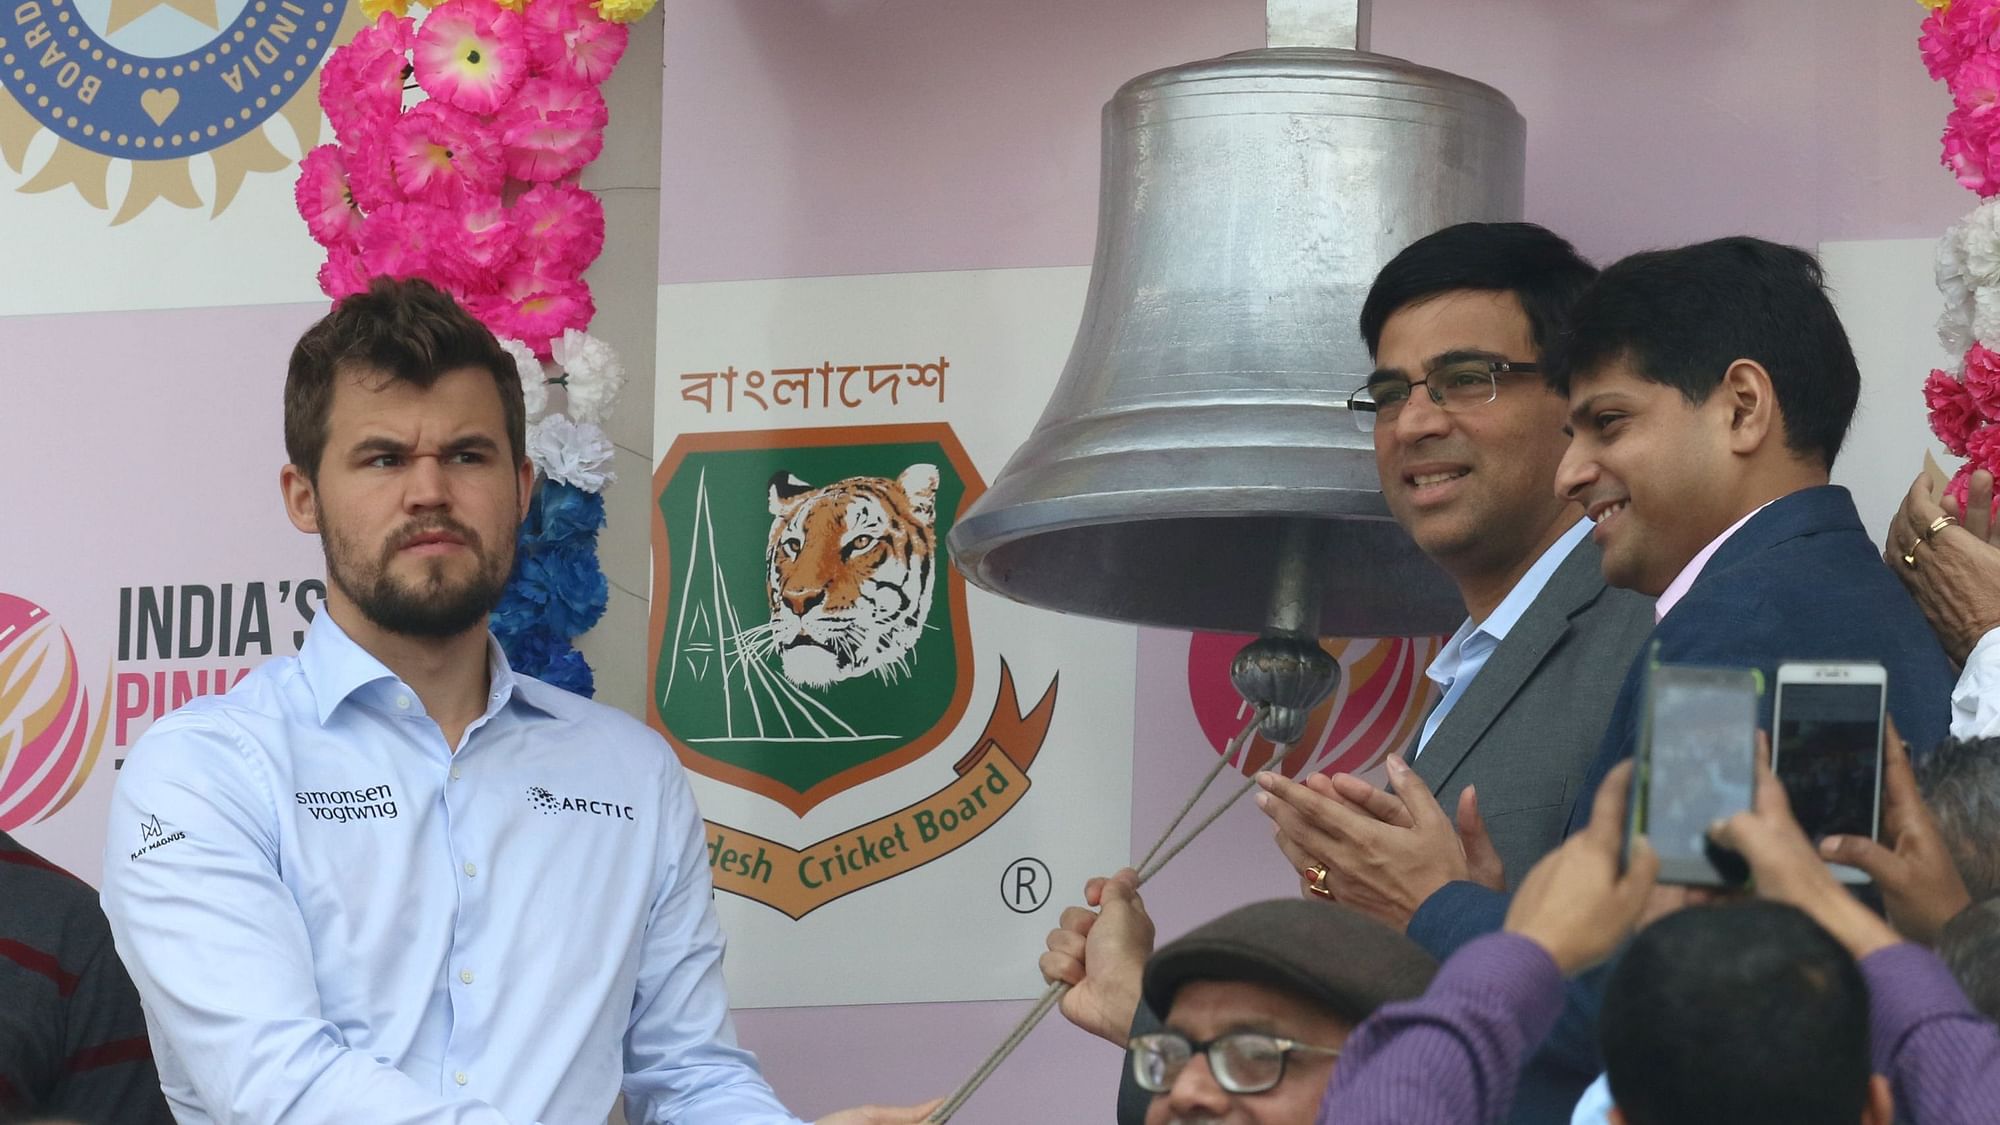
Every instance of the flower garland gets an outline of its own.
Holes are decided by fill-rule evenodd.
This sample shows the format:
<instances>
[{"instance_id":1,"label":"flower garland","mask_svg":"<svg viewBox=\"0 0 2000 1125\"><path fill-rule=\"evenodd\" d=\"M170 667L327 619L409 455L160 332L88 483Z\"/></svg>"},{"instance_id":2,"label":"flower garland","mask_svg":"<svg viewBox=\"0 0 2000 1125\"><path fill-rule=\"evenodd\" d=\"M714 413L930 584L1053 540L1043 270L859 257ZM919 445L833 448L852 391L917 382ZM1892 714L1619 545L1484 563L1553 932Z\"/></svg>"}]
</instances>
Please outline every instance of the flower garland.
<instances>
[{"instance_id":1,"label":"flower garland","mask_svg":"<svg viewBox=\"0 0 2000 1125\"><path fill-rule=\"evenodd\" d=\"M1983 201L1947 231L1938 244L1934 275L1946 305L1937 323L1938 338L1946 351L1962 357L1954 370L1932 369L1923 387L1931 428L1950 453L1967 459L1950 481L1946 493L1964 504L1971 472L1982 468L2000 477L2000 354L1987 345L2000 346L2000 198L2000 114L2000 0L1921 0L1931 10L1922 23L1918 49L1932 80L1944 81L1954 100L1943 131L1941 161L1963 186L1979 195Z\"/></svg>"},{"instance_id":2,"label":"flower garland","mask_svg":"<svg viewBox=\"0 0 2000 1125\"><path fill-rule=\"evenodd\" d=\"M416 23L403 0L361 0L373 22L331 55L322 73L321 102L336 139L302 159L294 200L312 238L327 250L318 284L334 301L363 290L376 275L423 278L451 294L498 337L515 360L523 386L528 452L539 472L537 493L518 536L515 571L491 622L515 669L588 696L595 690L591 671L572 643L603 615L609 591L595 551L613 448L603 429L625 379L623 365L610 345L585 333L596 309L583 274L602 250L606 228L601 202L575 184L578 173L602 151L608 109L599 89L626 50L627 24L644 16L656 0L446 0ZM566 412L547 413L551 387L564 388Z\"/></svg>"}]
</instances>

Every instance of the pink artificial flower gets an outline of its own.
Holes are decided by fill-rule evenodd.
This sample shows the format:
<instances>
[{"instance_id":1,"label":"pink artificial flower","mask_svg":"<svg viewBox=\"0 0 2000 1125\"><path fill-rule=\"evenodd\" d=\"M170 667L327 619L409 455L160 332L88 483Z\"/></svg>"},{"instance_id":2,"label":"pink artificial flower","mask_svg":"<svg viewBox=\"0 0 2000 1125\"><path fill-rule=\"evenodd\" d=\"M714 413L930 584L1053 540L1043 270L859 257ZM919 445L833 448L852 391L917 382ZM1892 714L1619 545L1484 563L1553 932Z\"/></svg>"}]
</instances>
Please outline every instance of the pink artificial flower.
<instances>
[{"instance_id":1,"label":"pink artificial flower","mask_svg":"<svg viewBox=\"0 0 2000 1125\"><path fill-rule=\"evenodd\" d=\"M609 76L627 47L628 31L625 25L604 20L585 0L538 0L526 10L527 38L535 74L547 74L570 81L598 86Z\"/></svg>"},{"instance_id":2,"label":"pink artificial flower","mask_svg":"<svg viewBox=\"0 0 2000 1125\"><path fill-rule=\"evenodd\" d=\"M348 189L363 212L371 215L379 209L406 200L396 180L392 154L391 131L385 127L382 131L361 133L353 142L343 146L343 162Z\"/></svg>"},{"instance_id":3,"label":"pink artificial flower","mask_svg":"<svg viewBox=\"0 0 2000 1125\"><path fill-rule=\"evenodd\" d=\"M396 183L406 198L447 208L465 196L497 193L504 182L504 162L501 147L477 117L438 101L426 101L403 115L388 138Z\"/></svg>"},{"instance_id":4,"label":"pink artificial flower","mask_svg":"<svg viewBox=\"0 0 2000 1125\"><path fill-rule=\"evenodd\" d=\"M328 248L327 259L318 272L317 278L321 291L336 302L352 294L365 291L369 286L370 275L363 264L359 251L349 247L337 246Z\"/></svg>"},{"instance_id":5,"label":"pink artificial flower","mask_svg":"<svg viewBox=\"0 0 2000 1125\"><path fill-rule=\"evenodd\" d=\"M2000 98L2000 60L1990 53L1983 52L1965 60L1947 82L1957 107L1972 115L1991 110Z\"/></svg>"},{"instance_id":6,"label":"pink artificial flower","mask_svg":"<svg viewBox=\"0 0 2000 1125\"><path fill-rule=\"evenodd\" d=\"M518 197L513 208L514 219L521 232L532 269L545 276L578 279L601 252L606 229L602 203L594 193L568 184L541 184Z\"/></svg>"},{"instance_id":7,"label":"pink artificial flower","mask_svg":"<svg viewBox=\"0 0 2000 1125\"><path fill-rule=\"evenodd\" d=\"M1965 53L1949 15L1949 9L1932 11L1922 22L1918 43L1920 54L1933 81L1949 80L1965 59Z\"/></svg>"},{"instance_id":8,"label":"pink artificial flower","mask_svg":"<svg viewBox=\"0 0 2000 1125\"><path fill-rule=\"evenodd\" d=\"M354 246L364 219L349 188L342 151L334 143L315 147L302 159L294 193L296 205L313 239L328 248Z\"/></svg>"},{"instance_id":9,"label":"pink artificial flower","mask_svg":"<svg viewBox=\"0 0 2000 1125\"><path fill-rule=\"evenodd\" d=\"M420 86L432 97L470 113L491 114L507 103L527 76L529 59L520 16L484 0L450 0L429 13L417 37L414 54L414 72Z\"/></svg>"},{"instance_id":10,"label":"pink artificial flower","mask_svg":"<svg viewBox=\"0 0 2000 1125\"><path fill-rule=\"evenodd\" d=\"M1950 80L1967 60L1982 52L1989 52L2000 45L2000 5L1993 0L1958 0L1947 7L1933 12L1922 22L1918 49L1933 80Z\"/></svg>"},{"instance_id":11,"label":"pink artificial flower","mask_svg":"<svg viewBox=\"0 0 2000 1125\"><path fill-rule=\"evenodd\" d=\"M508 268L519 255L522 243L521 229L511 211L496 194L465 197L450 213L454 227L449 237L441 241L441 266L452 278L458 290L474 297L496 293L506 279Z\"/></svg>"},{"instance_id":12,"label":"pink artificial flower","mask_svg":"<svg viewBox=\"0 0 2000 1125\"><path fill-rule=\"evenodd\" d=\"M1960 184L1985 198L2000 190L2000 181L1993 177L1993 145L2000 130L2000 113L1971 113L1961 108L1955 108L1948 114L1943 139L1942 163L1951 170Z\"/></svg>"},{"instance_id":13,"label":"pink artificial flower","mask_svg":"<svg viewBox=\"0 0 2000 1125\"><path fill-rule=\"evenodd\" d=\"M528 183L559 180L579 170L600 154L609 111L597 88L548 76L529 79L501 116L502 137L506 150L508 176Z\"/></svg>"},{"instance_id":14,"label":"pink artificial flower","mask_svg":"<svg viewBox=\"0 0 2000 1125\"><path fill-rule=\"evenodd\" d=\"M361 233L360 244L362 263L370 275L386 275L399 278L420 278L446 288L450 280L441 263L442 245L453 237L455 226L449 211L422 203L404 202L391 204L371 213Z\"/></svg>"},{"instance_id":15,"label":"pink artificial flower","mask_svg":"<svg viewBox=\"0 0 2000 1125\"><path fill-rule=\"evenodd\" d=\"M517 262L507 275L498 292L472 303L472 312L499 337L519 339L545 361L552 358L552 343L568 328L585 329L596 312L588 285L580 280L552 278L541 275Z\"/></svg>"},{"instance_id":16,"label":"pink artificial flower","mask_svg":"<svg viewBox=\"0 0 2000 1125\"><path fill-rule=\"evenodd\" d=\"M414 43L413 21L385 12L371 25L360 30L348 43L332 53L321 70L319 100L340 141L352 149L364 136L372 135L392 124L402 108L405 82L411 72L408 56Z\"/></svg>"},{"instance_id":17,"label":"pink artificial flower","mask_svg":"<svg viewBox=\"0 0 2000 1125\"><path fill-rule=\"evenodd\" d=\"M2000 419L2000 355L1975 342L1965 355L1962 382L1966 394L1982 419L1989 420Z\"/></svg>"},{"instance_id":18,"label":"pink artificial flower","mask_svg":"<svg viewBox=\"0 0 2000 1125\"><path fill-rule=\"evenodd\" d=\"M1981 424L1980 414L1964 384L1945 371L1933 369L1923 385L1923 395L1929 411L1930 424L1934 433L1950 452L1959 456L1965 456L1967 441L1972 431Z\"/></svg>"}]
</instances>

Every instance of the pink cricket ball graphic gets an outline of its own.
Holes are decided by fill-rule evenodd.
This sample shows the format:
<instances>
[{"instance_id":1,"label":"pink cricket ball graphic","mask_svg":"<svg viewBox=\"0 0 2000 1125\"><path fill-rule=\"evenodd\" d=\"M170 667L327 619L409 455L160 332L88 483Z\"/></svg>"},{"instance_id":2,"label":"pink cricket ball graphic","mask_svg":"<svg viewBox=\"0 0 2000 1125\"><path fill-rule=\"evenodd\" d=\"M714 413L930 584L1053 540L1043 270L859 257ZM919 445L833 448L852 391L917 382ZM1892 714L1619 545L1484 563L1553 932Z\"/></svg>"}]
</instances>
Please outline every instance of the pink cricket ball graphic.
<instances>
[{"instance_id":1,"label":"pink cricket ball graphic","mask_svg":"<svg viewBox=\"0 0 2000 1125\"><path fill-rule=\"evenodd\" d=\"M1437 692L1424 671L1443 645L1443 637L1322 639L1321 646L1341 664L1341 680L1333 695L1314 710L1303 739L1276 768L1294 778L1309 772L1358 772L1411 745ZM1219 753L1250 718L1250 708L1236 692L1229 679L1229 664L1249 637L1227 634L1195 633L1189 646L1188 675L1191 701L1207 742ZM1252 740L1236 765L1246 773L1261 769L1273 748L1262 740Z\"/></svg>"},{"instance_id":2,"label":"pink cricket ball graphic","mask_svg":"<svg viewBox=\"0 0 2000 1125\"><path fill-rule=\"evenodd\" d=\"M75 653L66 634L40 606L16 596L0 592L0 832L43 819L63 807L81 787L102 745L102 722L93 738L89 697L81 682Z\"/></svg>"}]
</instances>

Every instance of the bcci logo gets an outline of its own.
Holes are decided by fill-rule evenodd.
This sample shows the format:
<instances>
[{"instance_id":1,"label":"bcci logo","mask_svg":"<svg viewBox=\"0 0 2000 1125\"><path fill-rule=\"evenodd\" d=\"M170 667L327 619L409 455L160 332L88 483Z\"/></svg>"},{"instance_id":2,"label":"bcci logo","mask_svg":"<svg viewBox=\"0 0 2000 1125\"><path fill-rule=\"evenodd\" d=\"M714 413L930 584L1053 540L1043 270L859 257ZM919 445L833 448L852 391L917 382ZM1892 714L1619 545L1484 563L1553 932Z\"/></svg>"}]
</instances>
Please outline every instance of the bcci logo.
<instances>
[{"instance_id":1,"label":"bcci logo","mask_svg":"<svg viewBox=\"0 0 2000 1125\"><path fill-rule=\"evenodd\" d=\"M0 592L0 831L7 831L49 817L67 804L83 786L102 748L109 688L108 678L96 714L80 677L76 655L69 639L40 605Z\"/></svg>"},{"instance_id":2,"label":"bcci logo","mask_svg":"<svg viewBox=\"0 0 2000 1125\"><path fill-rule=\"evenodd\" d=\"M317 96L319 63L360 14L347 0L12 0L0 29L0 154L17 170L34 135L45 129L57 137L57 151L21 190L36 193L71 184L96 207L110 209L106 196L112 159L132 161L132 182L113 223L131 219L159 198L187 208L202 204L189 171L189 158L204 154L214 163L214 213L224 210L250 172L286 171L293 163L263 133L267 120L282 115L302 152L317 143L321 127Z\"/></svg>"}]
</instances>

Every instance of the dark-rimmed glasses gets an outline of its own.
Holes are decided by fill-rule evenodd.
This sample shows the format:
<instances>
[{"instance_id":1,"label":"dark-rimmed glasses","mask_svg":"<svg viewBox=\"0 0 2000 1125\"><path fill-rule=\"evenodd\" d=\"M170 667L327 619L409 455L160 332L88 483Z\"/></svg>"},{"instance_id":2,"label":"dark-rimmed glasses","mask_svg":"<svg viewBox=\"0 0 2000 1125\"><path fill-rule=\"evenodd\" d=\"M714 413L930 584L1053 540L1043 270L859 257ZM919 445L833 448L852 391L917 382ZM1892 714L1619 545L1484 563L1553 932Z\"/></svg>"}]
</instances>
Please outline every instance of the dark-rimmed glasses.
<instances>
[{"instance_id":1,"label":"dark-rimmed glasses","mask_svg":"<svg viewBox=\"0 0 2000 1125\"><path fill-rule=\"evenodd\" d=\"M1538 373L1539 364L1526 362L1472 360L1444 365L1424 378L1413 382L1391 377L1377 378L1348 396L1347 406L1356 425L1362 432L1372 432L1377 422L1392 424L1417 387L1423 387L1434 404L1447 411L1461 411L1484 405L1497 399L1497 377L1507 374Z\"/></svg>"},{"instance_id":2,"label":"dark-rimmed glasses","mask_svg":"<svg viewBox=\"0 0 2000 1125\"><path fill-rule=\"evenodd\" d=\"M1127 1047L1135 1083L1150 1093L1167 1092L1195 1054L1206 1054L1211 1074L1222 1089L1235 1094L1258 1094L1276 1087L1283 1077L1287 1059L1293 1052L1338 1057L1340 1049L1306 1045L1291 1039L1244 1031L1218 1036L1205 1042L1194 1042L1175 1032L1161 1032L1134 1036Z\"/></svg>"}]
</instances>

